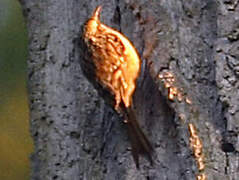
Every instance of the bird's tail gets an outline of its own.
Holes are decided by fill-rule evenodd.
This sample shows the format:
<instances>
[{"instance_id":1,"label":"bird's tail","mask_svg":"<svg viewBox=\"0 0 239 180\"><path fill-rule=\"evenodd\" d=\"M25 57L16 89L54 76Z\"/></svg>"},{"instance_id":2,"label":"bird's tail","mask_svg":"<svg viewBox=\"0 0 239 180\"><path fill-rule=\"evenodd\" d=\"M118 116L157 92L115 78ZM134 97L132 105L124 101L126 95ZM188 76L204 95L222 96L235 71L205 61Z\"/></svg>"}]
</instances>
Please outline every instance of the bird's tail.
<instances>
[{"instance_id":1,"label":"bird's tail","mask_svg":"<svg viewBox=\"0 0 239 180\"><path fill-rule=\"evenodd\" d=\"M153 150L152 146L147 138L140 127L137 120L136 119L135 113L131 107L127 108L127 113L128 117L127 121L128 133L131 143L132 149L132 154L137 168L139 168L139 155L143 155L147 157L151 164L152 166L153 162L152 157Z\"/></svg>"}]
</instances>

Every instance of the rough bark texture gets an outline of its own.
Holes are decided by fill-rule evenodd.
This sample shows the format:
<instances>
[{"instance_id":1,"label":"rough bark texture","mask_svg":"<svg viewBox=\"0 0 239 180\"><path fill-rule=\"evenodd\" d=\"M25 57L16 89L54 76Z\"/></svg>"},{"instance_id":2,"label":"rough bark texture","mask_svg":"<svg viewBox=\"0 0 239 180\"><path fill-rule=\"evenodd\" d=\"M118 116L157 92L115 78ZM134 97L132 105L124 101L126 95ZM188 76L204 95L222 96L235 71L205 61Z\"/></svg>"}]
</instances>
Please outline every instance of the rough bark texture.
<instances>
[{"instance_id":1,"label":"rough bark texture","mask_svg":"<svg viewBox=\"0 0 239 180\"><path fill-rule=\"evenodd\" d=\"M239 96L238 90L239 64L239 11L238 0L199 0L155 0L151 1L143 0L103 0L99 1L75 0L53 0L43 1L21 0L24 13L28 27L29 43L28 73L29 79L29 97L31 116L31 131L35 145L35 150L32 156L32 179L46 180L51 179L77 180L81 179L94 180L132 180L137 179L156 180L193 180L198 170L189 145L188 123L193 123L199 131L199 135L203 142L206 165L206 173L209 180L238 180L239 160L238 152L239 148L239 108L238 104ZM141 125L155 148L155 162L153 168L144 158L140 159L141 166L140 170L136 170L130 151L130 147L124 124L113 110L105 104L82 73L80 65L84 49L78 43L83 23L88 19L97 5L103 5L102 19L104 23L121 31L132 41L139 52L142 59L153 62L149 71L145 70L139 79L138 89L135 94L135 100L137 115ZM172 71L175 75L178 84L192 101L191 107L185 103L170 102L156 75L163 70ZM184 114L184 121L179 119L180 114Z\"/></svg>"}]
</instances>

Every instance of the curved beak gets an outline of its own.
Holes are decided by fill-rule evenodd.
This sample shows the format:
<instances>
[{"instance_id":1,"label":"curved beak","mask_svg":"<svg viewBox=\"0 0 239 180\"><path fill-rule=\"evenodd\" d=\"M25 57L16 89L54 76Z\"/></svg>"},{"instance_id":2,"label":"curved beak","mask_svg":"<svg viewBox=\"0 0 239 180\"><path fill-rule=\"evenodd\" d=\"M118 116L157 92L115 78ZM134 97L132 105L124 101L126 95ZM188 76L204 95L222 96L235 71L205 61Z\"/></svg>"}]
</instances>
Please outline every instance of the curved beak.
<instances>
[{"instance_id":1,"label":"curved beak","mask_svg":"<svg viewBox=\"0 0 239 180\"><path fill-rule=\"evenodd\" d=\"M102 9L102 6L97 6L93 14L92 18L98 20L100 19L100 13Z\"/></svg>"}]
</instances>

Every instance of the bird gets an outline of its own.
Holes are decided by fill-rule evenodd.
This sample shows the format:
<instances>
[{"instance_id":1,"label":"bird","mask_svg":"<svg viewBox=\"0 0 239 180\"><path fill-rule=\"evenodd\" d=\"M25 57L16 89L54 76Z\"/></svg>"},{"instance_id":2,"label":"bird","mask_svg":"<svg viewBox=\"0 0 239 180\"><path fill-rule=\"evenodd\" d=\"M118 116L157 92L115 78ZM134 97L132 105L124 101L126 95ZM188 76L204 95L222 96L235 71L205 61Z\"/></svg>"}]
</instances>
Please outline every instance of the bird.
<instances>
[{"instance_id":1,"label":"bird","mask_svg":"<svg viewBox=\"0 0 239 180\"><path fill-rule=\"evenodd\" d=\"M103 88L103 98L109 101L106 99L111 99L111 104L118 114L122 115L128 130L128 135L131 143L132 151L132 155L137 168L139 168L139 156L143 155L147 156L151 164L153 163L152 158L153 147L146 136L143 132L136 118L136 113L133 107L133 97L136 87L136 81L140 73L141 60L136 49L127 37L118 31L106 25L100 21L100 14L103 6L97 6L92 15L85 23L83 29L83 40L90 55L84 66L88 69L85 71L91 71L90 76L88 72L88 76L93 84L97 84L96 89L101 93Z\"/></svg>"}]
</instances>

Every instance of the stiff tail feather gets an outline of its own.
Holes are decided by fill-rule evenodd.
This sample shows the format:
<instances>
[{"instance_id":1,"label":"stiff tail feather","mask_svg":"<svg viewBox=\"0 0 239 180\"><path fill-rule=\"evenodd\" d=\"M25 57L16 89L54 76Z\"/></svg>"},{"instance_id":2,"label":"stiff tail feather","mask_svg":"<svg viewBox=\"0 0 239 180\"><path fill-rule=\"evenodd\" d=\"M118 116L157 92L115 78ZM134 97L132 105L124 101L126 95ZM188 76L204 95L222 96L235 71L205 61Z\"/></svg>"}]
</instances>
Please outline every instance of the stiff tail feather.
<instances>
[{"instance_id":1,"label":"stiff tail feather","mask_svg":"<svg viewBox=\"0 0 239 180\"><path fill-rule=\"evenodd\" d=\"M152 166L153 162L152 157L153 150L152 146L147 138L141 129L136 119L135 113L133 111L131 107L127 108L127 113L128 117L127 121L128 133L131 143L132 149L132 154L137 168L139 168L139 155L143 155L147 157L151 164Z\"/></svg>"}]
</instances>

